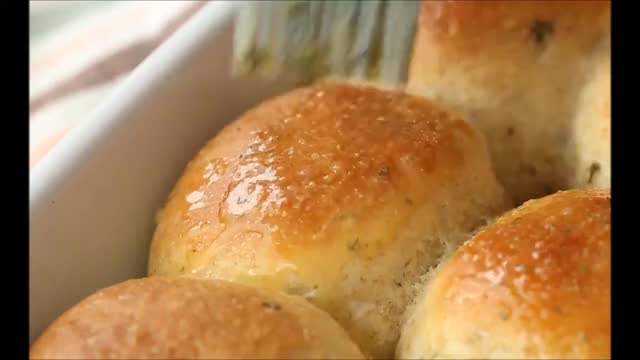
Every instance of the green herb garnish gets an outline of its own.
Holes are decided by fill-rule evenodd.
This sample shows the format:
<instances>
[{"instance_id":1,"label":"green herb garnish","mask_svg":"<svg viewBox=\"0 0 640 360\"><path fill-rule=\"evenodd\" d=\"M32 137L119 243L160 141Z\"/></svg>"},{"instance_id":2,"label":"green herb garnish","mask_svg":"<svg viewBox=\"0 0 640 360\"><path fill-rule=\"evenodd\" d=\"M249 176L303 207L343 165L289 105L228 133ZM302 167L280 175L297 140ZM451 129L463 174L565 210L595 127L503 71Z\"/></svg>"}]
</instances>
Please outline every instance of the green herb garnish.
<instances>
[{"instance_id":1,"label":"green herb garnish","mask_svg":"<svg viewBox=\"0 0 640 360\"><path fill-rule=\"evenodd\" d=\"M262 307L276 311L277 311L281 310L281 306L279 303L273 302L268 302L264 301L266 302L262 302Z\"/></svg>"},{"instance_id":2,"label":"green herb garnish","mask_svg":"<svg viewBox=\"0 0 640 360\"><path fill-rule=\"evenodd\" d=\"M591 184L592 184L595 174L600 171L600 164L596 162L595 162L593 163L592 163L589 169L589 174L588 183Z\"/></svg>"},{"instance_id":3,"label":"green herb garnish","mask_svg":"<svg viewBox=\"0 0 640 360\"><path fill-rule=\"evenodd\" d=\"M354 251L358 250L360 247L360 243L359 238L356 238L353 242L348 245L349 250Z\"/></svg>"},{"instance_id":4,"label":"green herb garnish","mask_svg":"<svg viewBox=\"0 0 640 360\"><path fill-rule=\"evenodd\" d=\"M579 271L582 273L586 273L588 270L588 266L586 264L582 263L579 266Z\"/></svg>"},{"instance_id":5,"label":"green herb garnish","mask_svg":"<svg viewBox=\"0 0 640 360\"><path fill-rule=\"evenodd\" d=\"M505 310L501 310L499 314L500 319L503 321L505 321L509 320L510 316L509 312L508 312Z\"/></svg>"},{"instance_id":6,"label":"green herb garnish","mask_svg":"<svg viewBox=\"0 0 640 360\"><path fill-rule=\"evenodd\" d=\"M554 31L553 23L548 20L544 20L536 19L532 24L530 29L531 33L534 38L535 42L539 45L543 45L546 41L548 36L552 34Z\"/></svg>"}]
</instances>

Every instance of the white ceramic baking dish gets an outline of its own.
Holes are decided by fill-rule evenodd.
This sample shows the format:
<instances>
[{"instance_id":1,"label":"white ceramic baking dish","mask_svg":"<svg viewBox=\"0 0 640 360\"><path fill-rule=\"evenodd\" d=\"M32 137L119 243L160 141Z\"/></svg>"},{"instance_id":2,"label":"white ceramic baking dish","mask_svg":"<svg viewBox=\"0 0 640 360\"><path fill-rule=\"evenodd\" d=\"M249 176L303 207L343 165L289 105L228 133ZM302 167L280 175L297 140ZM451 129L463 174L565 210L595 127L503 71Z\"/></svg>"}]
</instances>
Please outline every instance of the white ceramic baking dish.
<instances>
[{"instance_id":1,"label":"white ceramic baking dish","mask_svg":"<svg viewBox=\"0 0 640 360\"><path fill-rule=\"evenodd\" d=\"M223 126L243 111L265 98L286 90L290 85L233 79L229 76L229 62L232 48L233 14L239 4L231 1L212 1L134 71L90 117L68 135L31 173L30 194L30 341L34 340L49 323L68 308L97 289L128 279L145 275L148 248L154 226L154 218L183 169L199 148Z\"/></svg>"}]
</instances>

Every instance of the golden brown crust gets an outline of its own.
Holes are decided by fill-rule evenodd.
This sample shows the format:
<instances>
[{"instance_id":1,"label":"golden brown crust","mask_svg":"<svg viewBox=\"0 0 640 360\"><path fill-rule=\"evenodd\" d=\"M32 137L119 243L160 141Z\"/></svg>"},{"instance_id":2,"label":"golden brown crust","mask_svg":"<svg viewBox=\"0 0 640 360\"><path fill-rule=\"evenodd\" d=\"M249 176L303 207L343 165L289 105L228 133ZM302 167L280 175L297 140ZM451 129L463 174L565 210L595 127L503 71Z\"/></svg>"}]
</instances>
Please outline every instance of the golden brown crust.
<instances>
[{"instance_id":1,"label":"golden brown crust","mask_svg":"<svg viewBox=\"0 0 640 360\"><path fill-rule=\"evenodd\" d=\"M573 190L530 201L503 216L466 243L435 273L403 334L398 352L401 357L427 356L461 358L610 358L610 334L611 330L610 295L611 290L610 191Z\"/></svg>"},{"instance_id":2,"label":"golden brown crust","mask_svg":"<svg viewBox=\"0 0 640 360\"><path fill-rule=\"evenodd\" d=\"M408 88L411 92L425 95L466 114L487 137L499 180L518 203L567 188L573 176L572 167L566 155L573 130L573 118L578 106L579 93L593 70L590 59L610 33L610 1L486 1L424 1L410 71Z\"/></svg>"},{"instance_id":3,"label":"golden brown crust","mask_svg":"<svg viewBox=\"0 0 640 360\"><path fill-rule=\"evenodd\" d=\"M166 359L259 358L279 359L292 358L361 358L359 351L346 334L330 317L300 299L230 283L208 280L147 278L129 281L98 291L65 313L50 326L32 346L30 359L123 359L146 358Z\"/></svg>"},{"instance_id":4,"label":"golden brown crust","mask_svg":"<svg viewBox=\"0 0 640 360\"><path fill-rule=\"evenodd\" d=\"M395 91L328 82L296 90L265 102L233 122L204 147L187 168L161 213L150 251L149 274L178 277L185 274L244 282L305 296L338 319L366 351L391 354L399 333L399 319L411 291L411 283L441 256L446 245L457 244L456 232L467 232L506 206L502 191L496 181L482 136L461 118L443 110L428 100Z\"/></svg>"},{"instance_id":5,"label":"golden brown crust","mask_svg":"<svg viewBox=\"0 0 640 360\"><path fill-rule=\"evenodd\" d=\"M237 217L242 217L245 228L257 225L261 233L264 226L276 226L288 240L278 251L285 251L292 246L327 246L333 237L326 236L315 239L294 236L299 232L319 232L327 221L338 215L336 209L350 208L354 211L368 207L366 201L384 197L391 189L409 186L407 170L427 174L435 168L456 167L464 160L461 149L455 142L455 136L465 136L475 142L478 135L462 119L454 117L423 99L403 95L398 92L384 92L371 88L332 84L299 89L269 101L248 113L228 127L200 152L199 156L190 164L179 190L186 187L185 200L180 202L195 228L201 222L211 221L211 225L233 222ZM211 207L218 208L218 219L210 219ZM419 201L426 195L417 193L414 200ZM367 199L361 196L366 191Z\"/></svg>"},{"instance_id":6,"label":"golden brown crust","mask_svg":"<svg viewBox=\"0 0 640 360\"><path fill-rule=\"evenodd\" d=\"M439 1L423 1L420 17L420 26L428 28L431 35L438 41L449 41L448 45L468 53L485 49L479 46L492 44L494 50L506 51L501 40L507 40L507 45L518 46L528 43L533 47L544 44L548 37L571 37L572 41L578 40L575 47L592 46L594 38L585 33L577 37L575 31L591 27L594 33L603 31L607 25L606 18L602 18L610 9L610 1L594 0L567 1L557 0L506 1L502 0L457 0ZM513 39L523 40L520 44L512 43Z\"/></svg>"}]
</instances>

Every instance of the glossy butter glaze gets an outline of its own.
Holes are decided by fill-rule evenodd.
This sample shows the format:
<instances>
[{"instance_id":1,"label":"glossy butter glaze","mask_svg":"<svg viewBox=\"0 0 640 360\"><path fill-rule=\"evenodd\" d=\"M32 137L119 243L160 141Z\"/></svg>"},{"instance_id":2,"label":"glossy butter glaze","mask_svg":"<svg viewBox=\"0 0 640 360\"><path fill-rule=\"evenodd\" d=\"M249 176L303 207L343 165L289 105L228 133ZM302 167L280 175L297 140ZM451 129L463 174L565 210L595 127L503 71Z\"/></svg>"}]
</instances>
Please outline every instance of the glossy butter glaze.
<instances>
[{"instance_id":1,"label":"glossy butter glaze","mask_svg":"<svg viewBox=\"0 0 640 360\"><path fill-rule=\"evenodd\" d=\"M453 244L456 233L469 231L481 223L483 218L503 209L506 203L492 171L484 140L468 123L425 99L369 87L328 82L296 90L261 104L232 123L206 145L188 166L161 213L151 249L149 265L150 274L177 276L189 275L229 279L277 289L303 296L332 313L361 344L368 342L377 344L363 348L384 348L387 354L392 353L399 326L399 317L411 292L411 285L444 251L446 244Z\"/></svg>"},{"instance_id":2,"label":"glossy butter glaze","mask_svg":"<svg viewBox=\"0 0 640 360\"><path fill-rule=\"evenodd\" d=\"M611 307L611 237L610 191L589 191L574 190L555 194L542 199L530 201L505 215L467 242L433 275L433 279L417 306L415 315L405 331L400 349L402 356L433 356L437 358L476 357L497 358L501 357L522 358L605 358L610 356Z\"/></svg>"}]
</instances>

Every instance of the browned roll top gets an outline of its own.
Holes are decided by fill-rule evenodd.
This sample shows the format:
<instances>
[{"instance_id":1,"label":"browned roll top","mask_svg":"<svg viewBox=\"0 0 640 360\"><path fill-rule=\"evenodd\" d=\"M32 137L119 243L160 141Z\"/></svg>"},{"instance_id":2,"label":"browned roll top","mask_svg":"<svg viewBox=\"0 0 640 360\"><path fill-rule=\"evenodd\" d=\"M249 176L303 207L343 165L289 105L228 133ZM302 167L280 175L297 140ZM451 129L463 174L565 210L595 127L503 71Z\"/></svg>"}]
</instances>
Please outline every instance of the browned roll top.
<instances>
[{"instance_id":1,"label":"browned roll top","mask_svg":"<svg viewBox=\"0 0 640 360\"><path fill-rule=\"evenodd\" d=\"M149 274L167 276L194 276L226 279L279 290L303 296L335 317L367 353L381 357L391 357L398 337L402 312L413 295L413 283L450 248L455 248L474 227L507 207L503 193L494 176L483 137L463 119L441 108L427 99L372 87L328 82L295 90L264 102L229 125L204 147L188 166L159 216L149 258Z\"/></svg>"},{"instance_id":2,"label":"browned roll top","mask_svg":"<svg viewBox=\"0 0 640 360\"><path fill-rule=\"evenodd\" d=\"M609 191L573 190L530 201L501 217L466 243L434 272L404 328L397 355L403 358L610 358L611 334L611 199Z\"/></svg>"},{"instance_id":3,"label":"browned roll top","mask_svg":"<svg viewBox=\"0 0 640 360\"><path fill-rule=\"evenodd\" d=\"M148 278L127 281L96 292L66 312L49 327L32 346L30 358L35 359L298 359L302 358L325 359L363 358L359 351L339 325L325 313L308 304L305 300L256 288L226 282L196 279L175 279Z\"/></svg>"}]
</instances>

